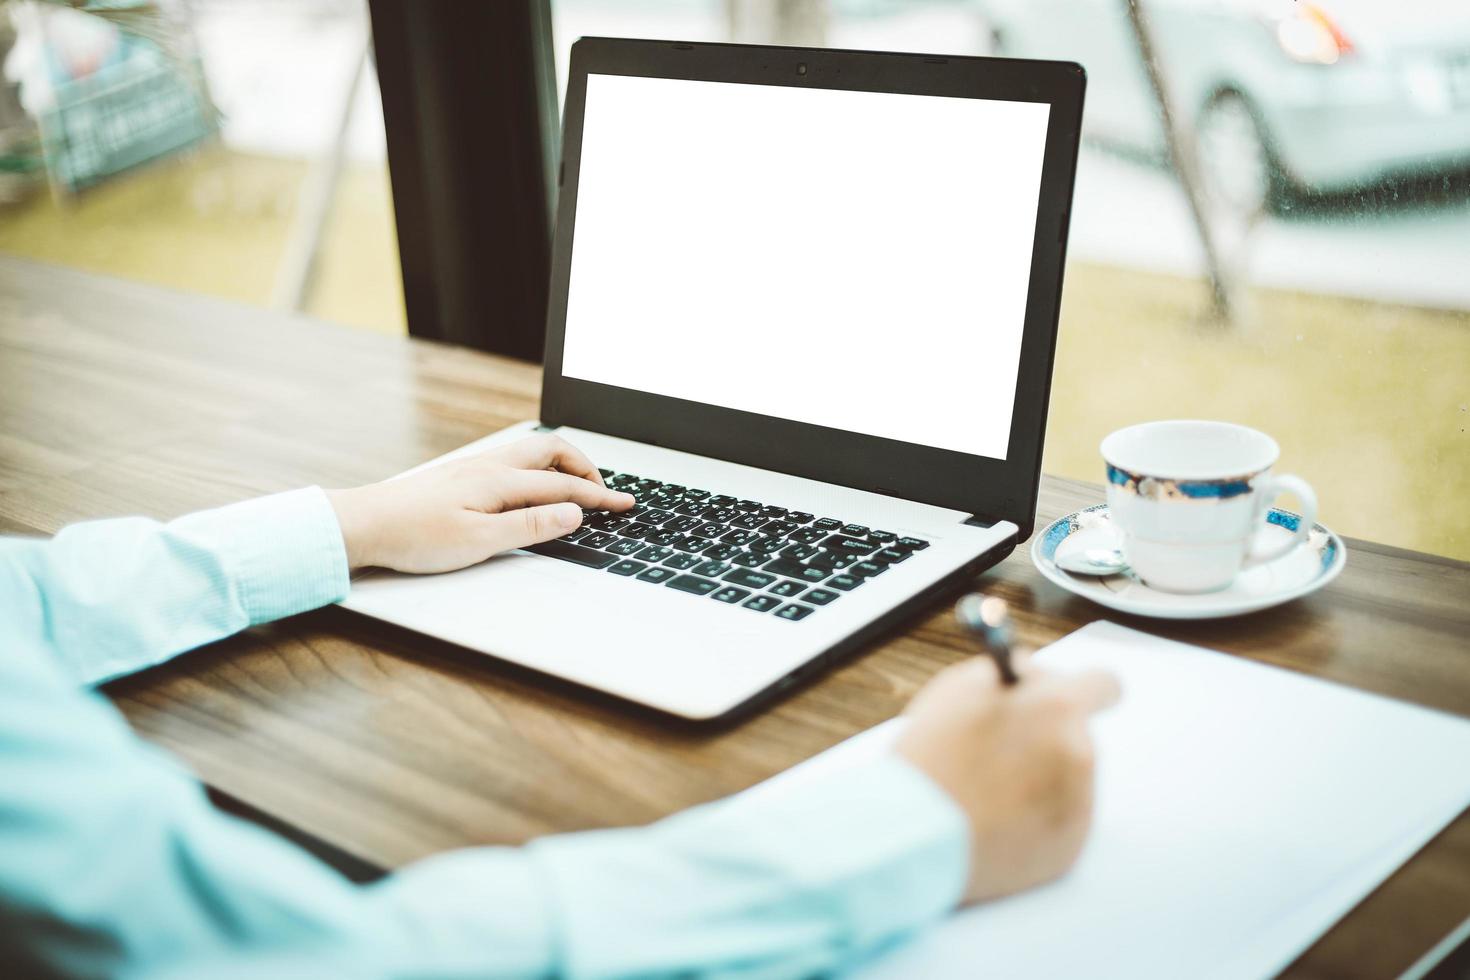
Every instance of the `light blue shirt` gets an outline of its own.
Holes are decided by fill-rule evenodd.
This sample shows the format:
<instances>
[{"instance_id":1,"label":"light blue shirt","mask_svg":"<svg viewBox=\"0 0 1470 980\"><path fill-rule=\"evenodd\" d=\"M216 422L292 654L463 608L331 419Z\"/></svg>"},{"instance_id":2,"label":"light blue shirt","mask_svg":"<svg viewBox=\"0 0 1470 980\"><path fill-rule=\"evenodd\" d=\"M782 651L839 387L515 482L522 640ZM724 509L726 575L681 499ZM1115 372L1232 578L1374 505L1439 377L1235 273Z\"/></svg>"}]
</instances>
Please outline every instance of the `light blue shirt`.
<instances>
[{"instance_id":1,"label":"light blue shirt","mask_svg":"<svg viewBox=\"0 0 1470 980\"><path fill-rule=\"evenodd\" d=\"M47 540L0 539L0 966L105 977L506 977L688 974L798 976L839 971L952 909L963 891L968 845L961 811L929 779L896 757L821 777L790 793L728 798L643 827L542 838L522 848L478 848L448 853L411 865L371 885L355 885L287 842L212 808L197 781L174 760L135 737L111 703L88 688L257 624L340 600L350 588L344 548L333 511L322 490L309 488L159 523L133 517L76 525Z\"/></svg>"}]
</instances>

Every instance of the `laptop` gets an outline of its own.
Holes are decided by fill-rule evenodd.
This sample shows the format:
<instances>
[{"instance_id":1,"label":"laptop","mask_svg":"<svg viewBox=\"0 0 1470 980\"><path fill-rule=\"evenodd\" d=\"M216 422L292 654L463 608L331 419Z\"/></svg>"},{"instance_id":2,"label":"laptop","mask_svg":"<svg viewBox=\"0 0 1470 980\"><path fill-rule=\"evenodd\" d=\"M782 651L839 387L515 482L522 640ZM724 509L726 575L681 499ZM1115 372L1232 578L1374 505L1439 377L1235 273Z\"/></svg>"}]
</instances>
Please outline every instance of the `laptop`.
<instances>
[{"instance_id":1,"label":"laptop","mask_svg":"<svg viewBox=\"0 0 1470 980\"><path fill-rule=\"evenodd\" d=\"M348 609L689 720L729 719L862 648L1009 554L1033 529L1085 80L1075 63L586 37L573 45L567 94L540 416L451 453L470 454L540 431L555 432L590 455L608 484L637 497L634 513L591 513L565 538L438 577L375 572L355 582Z\"/></svg>"}]
</instances>

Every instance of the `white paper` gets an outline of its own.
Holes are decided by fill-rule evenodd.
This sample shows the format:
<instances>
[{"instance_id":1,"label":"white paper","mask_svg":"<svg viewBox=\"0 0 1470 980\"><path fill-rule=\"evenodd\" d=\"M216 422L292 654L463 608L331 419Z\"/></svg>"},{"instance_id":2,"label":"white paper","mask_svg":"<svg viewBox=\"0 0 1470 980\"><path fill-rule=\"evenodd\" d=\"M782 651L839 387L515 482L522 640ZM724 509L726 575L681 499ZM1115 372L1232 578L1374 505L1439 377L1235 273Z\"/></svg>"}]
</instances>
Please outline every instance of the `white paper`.
<instances>
[{"instance_id":1,"label":"white paper","mask_svg":"<svg viewBox=\"0 0 1470 980\"><path fill-rule=\"evenodd\" d=\"M1096 823L1087 847L1073 870L1055 884L963 912L893 951L863 971L868 977L1000 977L1257 978L1280 971L1470 804L1470 721L1100 622L1072 634L1036 655L1058 670L1102 665L1120 677L1124 701L1093 721L1098 753ZM782 791L819 767L850 765L887 748L901 723L890 721L770 781L765 791Z\"/></svg>"}]
</instances>

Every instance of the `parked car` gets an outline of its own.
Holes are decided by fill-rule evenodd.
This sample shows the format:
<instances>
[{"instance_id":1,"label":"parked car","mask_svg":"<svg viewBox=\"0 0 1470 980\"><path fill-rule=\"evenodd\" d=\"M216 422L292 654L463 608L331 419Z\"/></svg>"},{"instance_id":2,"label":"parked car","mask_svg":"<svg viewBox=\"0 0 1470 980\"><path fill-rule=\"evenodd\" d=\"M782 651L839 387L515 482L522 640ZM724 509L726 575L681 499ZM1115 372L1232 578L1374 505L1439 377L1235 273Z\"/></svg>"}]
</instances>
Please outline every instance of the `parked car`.
<instances>
[{"instance_id":1,"label":"parked car","mask_svg":"<svg viewBox=\"0 0 1470 980\"><path fill-rule=\"evenodd\" d=\"M1253 213L1305 193L1349 191L1379 184L1388 178L1470 172L1470 2L1453 0L1141 0L1182 131L1195 140L1208 191L1232 210ZM1066 58L1082 63L1090 74L1085 126L1093 137L1155 153L1163 150L1163 134L1156 103L1123 0L985 0L999 54L1022 57Z\"/></svg>"}]
</instances>

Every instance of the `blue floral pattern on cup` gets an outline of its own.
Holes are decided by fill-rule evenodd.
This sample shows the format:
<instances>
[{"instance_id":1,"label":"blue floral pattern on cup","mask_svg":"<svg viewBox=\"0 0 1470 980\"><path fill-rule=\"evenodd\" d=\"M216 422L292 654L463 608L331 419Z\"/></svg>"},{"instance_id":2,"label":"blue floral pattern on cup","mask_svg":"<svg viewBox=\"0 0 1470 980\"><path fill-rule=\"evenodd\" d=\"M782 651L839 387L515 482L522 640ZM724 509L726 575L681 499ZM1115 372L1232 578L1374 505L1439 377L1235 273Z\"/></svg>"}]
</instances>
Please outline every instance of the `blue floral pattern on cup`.
<instances>
[{"instance_id":1,"label":"blue floral pattern on cup","mask_svg":"<svg viewBox=\"0 0 1470 980\"><path fill-rule=\"evenodd\" d=\"M1211 501L1228 499L1250 493L1252 489L1250 476L1205 480L1175 480L1138 475L1107 464L1108 481L1126 491L1147 499Z\"/></svg>"}]
</instances>

